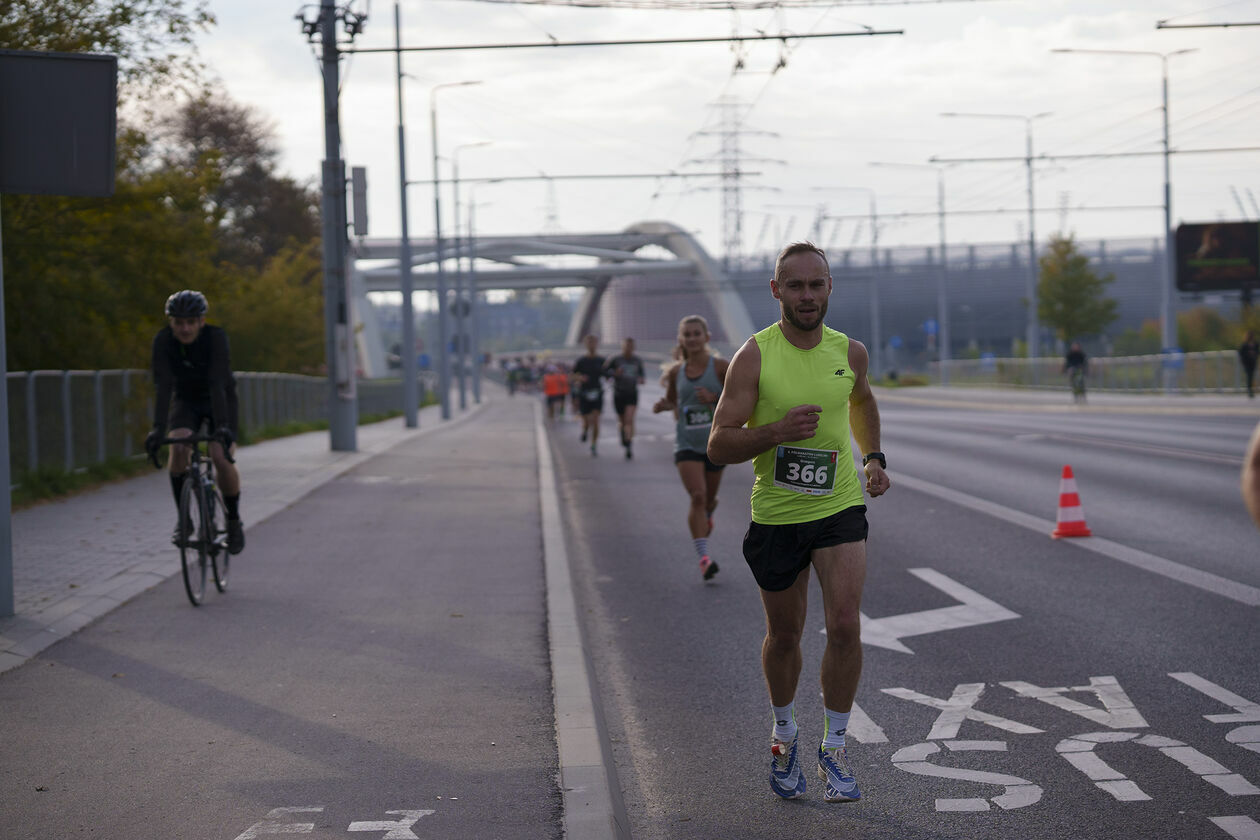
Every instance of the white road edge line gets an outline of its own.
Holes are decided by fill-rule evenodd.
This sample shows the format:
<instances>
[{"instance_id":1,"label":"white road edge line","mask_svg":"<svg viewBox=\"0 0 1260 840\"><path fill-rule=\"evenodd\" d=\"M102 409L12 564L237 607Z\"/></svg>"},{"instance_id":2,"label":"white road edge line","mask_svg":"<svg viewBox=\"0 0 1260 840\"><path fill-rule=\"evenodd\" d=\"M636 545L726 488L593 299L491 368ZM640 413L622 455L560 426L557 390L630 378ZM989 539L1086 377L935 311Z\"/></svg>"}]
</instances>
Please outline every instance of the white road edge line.
<instances>
[{"instance_id":1,"label":"white road edge line","mask_svg":"<svg viewBox=\"0 0 1260 840\"><path fill-rule=\"evenodd\" d=\"M546 590L547 615L553 680L554 707L563 801L565 837L575 840L613 840L617 837L609 778L605 767L573 591L571 571L564 538L554 466L543 421L541 403L535 402L534 408Z\"/></svg>"},{"instance_id":2,"label":"white road edge line","mask_svg":"<svg viewBox=\"0 0 1260 840\"><path fill-rule=\"evenodd\" d=\"M1260 589L1191 567L1099 537L1072 538L1072 544L1155 574L1216 594L1249 606L1260 606ZM1055 523L921 479L911 477L899 472L892 476L894 481L915 490L1043 534L1048 537L1055 527Z\"/></svg>"}]
</instances>

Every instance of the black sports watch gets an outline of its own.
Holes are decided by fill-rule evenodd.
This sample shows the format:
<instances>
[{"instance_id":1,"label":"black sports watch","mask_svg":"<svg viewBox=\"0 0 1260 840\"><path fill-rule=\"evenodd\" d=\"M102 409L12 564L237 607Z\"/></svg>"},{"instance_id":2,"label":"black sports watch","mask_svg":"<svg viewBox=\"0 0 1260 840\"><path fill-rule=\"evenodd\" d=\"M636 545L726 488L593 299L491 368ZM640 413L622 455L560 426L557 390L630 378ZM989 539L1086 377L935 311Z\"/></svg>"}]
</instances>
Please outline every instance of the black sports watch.
<instances>
[{"instance_id":1,"label":"black sports watch","mask_svg":"<svg viewBox=\"0 0 1260 840\"><path fill-rule=\"evenodd\" d=\"M881 468L886 469L887 465L885 455L881 452L872 452L865 455L861 461L864 468L870 461L877 460L879 461Z\"/></svg>"}]
</instances>

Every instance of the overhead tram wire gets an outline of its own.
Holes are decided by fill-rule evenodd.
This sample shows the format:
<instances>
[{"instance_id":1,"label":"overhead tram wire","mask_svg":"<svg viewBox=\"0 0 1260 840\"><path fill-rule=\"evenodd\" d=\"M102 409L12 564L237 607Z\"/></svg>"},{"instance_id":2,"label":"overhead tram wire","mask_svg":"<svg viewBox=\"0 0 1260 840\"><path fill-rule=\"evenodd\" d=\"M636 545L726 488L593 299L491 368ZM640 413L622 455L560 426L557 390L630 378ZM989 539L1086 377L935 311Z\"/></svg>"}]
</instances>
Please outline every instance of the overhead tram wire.
<instances>
[{"instance_id":1,"label":"overhead tram wire","mask_svg":"<svg viewBox=\"0 0 1260 840\"><path fill-rule=\"evenodd\" d=\"M593 47L732 42L761 41L785 41L807 39L888 35L903 35L905 30L878 30L870 29L862 31L815 33L789 33L750 35L733 35L706 37L652 39L626 39L599 41L531 42L492 44L473 44L411 47L383 47L342 49L343 53L369 54L374 53L458 51L576 47Z\"/></svg>"},{"instance_id":2,"label":"overhead tram wire","mask_svg":"<svg viewBox=\"0 0 1260 840\"><path fill-rule=\"evenodd\" d=\"M949 2L997 2L997 0L467 0L473 2L505 4L565 6L567 7L693 11L713 10L717 11L804 8L830 6L874 7L917 5L938 5Z\"/></svg>"}]
</instances>

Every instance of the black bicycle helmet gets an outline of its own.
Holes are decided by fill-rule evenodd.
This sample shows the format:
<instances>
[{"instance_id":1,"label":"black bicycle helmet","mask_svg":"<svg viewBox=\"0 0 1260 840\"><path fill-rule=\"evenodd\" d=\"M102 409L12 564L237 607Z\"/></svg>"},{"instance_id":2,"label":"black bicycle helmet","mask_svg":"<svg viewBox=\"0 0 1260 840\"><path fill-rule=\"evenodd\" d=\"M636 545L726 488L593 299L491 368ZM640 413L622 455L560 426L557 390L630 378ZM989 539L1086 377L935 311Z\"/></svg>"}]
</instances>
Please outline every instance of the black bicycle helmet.
<instances>
[{"instance_id":1,"label":"black bicycle helmet","mask_svg":"<svg viewBox=\"0 0 1260 840\"><path fill-rule=\"evenodd\" d=\"M206 298L201 292L187 289L175 293L169 296L165 305L165 314L174 317L195 317L204 316L208 310L208 304Z\"/></svg>"}]
</instances>

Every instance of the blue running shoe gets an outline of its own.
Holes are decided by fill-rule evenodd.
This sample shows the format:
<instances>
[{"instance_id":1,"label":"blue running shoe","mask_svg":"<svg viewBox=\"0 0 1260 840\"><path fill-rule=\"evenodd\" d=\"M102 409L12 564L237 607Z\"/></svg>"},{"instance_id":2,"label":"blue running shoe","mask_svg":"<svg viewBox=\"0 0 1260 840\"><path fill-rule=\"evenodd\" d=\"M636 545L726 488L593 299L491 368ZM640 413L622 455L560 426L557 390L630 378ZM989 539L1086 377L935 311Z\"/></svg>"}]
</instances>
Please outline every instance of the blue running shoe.
<instances>
[{"instance_id":1,"label":"blue running shoe","mask_svg":"<svg viewBox=\"0 0 1260 840\"><path fill-rule=\"evenodd\" d=\"M857 801L862 797L847 760L847 754L844 747L824 748L820 746L818 756L818 777L825 782L824 801L829 802L844 802Z\"/></svg>"},{"instance_id":2,"label":"blue running shoe","mask_svg":"<svg viewBox=\"0 0 1260 840\"><path fill-rule=\"evenodd\" d=\"M806 778L800 767L797 757L798 736L789 744L773 738L771 747L772 759L770 771L770 784L774 793L785 799L796 799L806 792Z\"/></svg>"}]
</instances>

